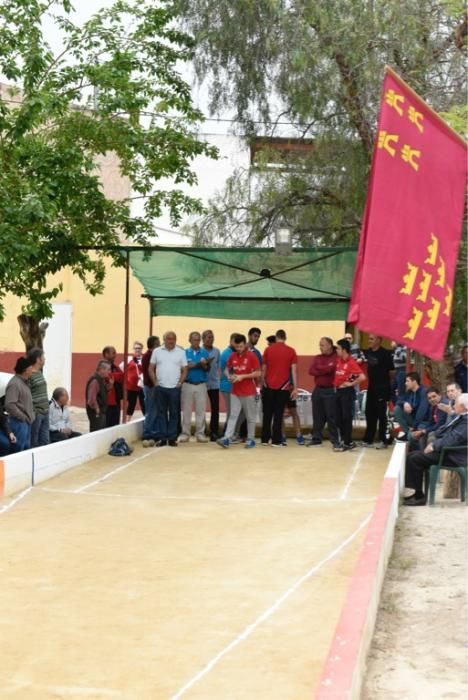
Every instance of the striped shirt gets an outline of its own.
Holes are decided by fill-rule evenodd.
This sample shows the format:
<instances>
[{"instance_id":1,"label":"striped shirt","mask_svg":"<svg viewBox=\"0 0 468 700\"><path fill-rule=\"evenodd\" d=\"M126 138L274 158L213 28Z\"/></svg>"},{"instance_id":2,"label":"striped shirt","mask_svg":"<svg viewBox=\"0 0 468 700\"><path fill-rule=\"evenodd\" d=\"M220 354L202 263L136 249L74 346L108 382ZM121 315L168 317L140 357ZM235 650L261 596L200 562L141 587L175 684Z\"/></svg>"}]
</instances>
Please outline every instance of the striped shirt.
<instances>
[{"instance_id":1,"label":"striped shirt","mask_svg":"<svg viewBox=\"0 0 468 700\"><path fill-rule=\"evenodd\" d=\"M49 409L49 401L46 382L41 370L33 372L28 382L30 388L33 401L33 406L36 414L44 415L48 413Z\"/></svg>"}]
</instances>

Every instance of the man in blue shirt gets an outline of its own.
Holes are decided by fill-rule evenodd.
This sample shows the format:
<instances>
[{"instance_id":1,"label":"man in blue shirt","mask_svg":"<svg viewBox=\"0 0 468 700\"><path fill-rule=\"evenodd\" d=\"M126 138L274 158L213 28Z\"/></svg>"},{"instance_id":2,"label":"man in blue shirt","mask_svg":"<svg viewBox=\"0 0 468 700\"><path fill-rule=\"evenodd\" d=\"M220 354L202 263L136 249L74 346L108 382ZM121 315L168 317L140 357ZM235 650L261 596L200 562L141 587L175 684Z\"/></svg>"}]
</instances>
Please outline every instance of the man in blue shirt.
<instances>
[{"instance_id":1,"label":"man in blue shirt","mask_svg":"<svg viewBox=\"0 0 468 700\"><path fill-rule=\"evenodd\" d=\"M190 347L185 350L187 361L188 372L185 381L182 386L181 398L182 418L182 432L178 439L179 443L188 442L191 434L191 421L193 408L195 410L195 435L197 442L209 442L205 434L205 417L207 397L207 386L208 372L210 365L208 352L200 347L201 339L200 332L192 331L189 336Z\"/></svg>"},{"instance_id":2,"label":"man in blue shirt","mask_svg":"<svg viewBox=\"0 0 468 700\"><path fill-rule=\"evenodd\" d=\"M406 374L405 383L406 392L398 400L394 412L394 418L401 428L397 438L398 441L407 441L411 436L411 428L417 428L427 422L430 418L430 408L425 389L421 385L420 375L416 372L410 372Z\"/></svg>"},{"instance_id":3,"label":"man in blue shirt","mask_svg":"<svg viewBox=\"0 0 468 700\"><path fill-rule=\"evenodd\" d=\"M212 330L205 330L202 334L203 348L208 353L209 367L207 382L207 391L210 404L211 413L210 418L210 441L215 442L219 437L219 392L220 388L219 369L220 352L218 348L214 347L214 335Z\"/></svg>"}]
</instances>

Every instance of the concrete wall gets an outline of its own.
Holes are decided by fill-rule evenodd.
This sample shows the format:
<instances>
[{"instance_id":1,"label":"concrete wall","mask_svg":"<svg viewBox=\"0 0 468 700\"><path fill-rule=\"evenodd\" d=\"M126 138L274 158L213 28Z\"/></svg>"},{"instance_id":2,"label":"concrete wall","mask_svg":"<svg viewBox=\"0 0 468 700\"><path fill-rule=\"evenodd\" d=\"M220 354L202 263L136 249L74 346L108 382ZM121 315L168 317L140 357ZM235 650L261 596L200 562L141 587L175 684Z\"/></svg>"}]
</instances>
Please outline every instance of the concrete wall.
<instances>
[{"instance_id":1,"label":"concrete wall","mask_svg":"<svg viewBox=\"0 0 468 700\"><path fill-rule=\"evenodd\" d=\"M0 459L0 498L4 496L10 496L32 486L43 482L63 472L107 453L112 442L119 437L123 437L130 443L135 441L141 437L143 421L139 420L125 425L116 426L68 440L29 450ZM119 458L115 458L117 467Z\"/></svg>"}]
</instances>

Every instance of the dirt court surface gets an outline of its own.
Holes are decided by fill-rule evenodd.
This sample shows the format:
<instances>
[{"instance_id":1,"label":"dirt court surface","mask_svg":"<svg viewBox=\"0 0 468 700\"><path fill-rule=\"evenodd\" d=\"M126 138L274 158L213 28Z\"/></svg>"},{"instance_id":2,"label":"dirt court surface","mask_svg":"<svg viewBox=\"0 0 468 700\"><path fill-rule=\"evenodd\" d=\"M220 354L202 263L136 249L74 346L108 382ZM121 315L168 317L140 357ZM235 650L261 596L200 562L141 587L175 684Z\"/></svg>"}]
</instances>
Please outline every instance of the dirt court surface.
<instances>
[{"instance_id":1,"label":"dirt court surface","mask_svg":"<svg viewBox=\"0 0 468 700\"><path fill-rule=\"evenodd\" d=\"M468 647L467 643L468 621L468 507L455 500L440 501L440 487L435 507L401 508L396 528L394 548L384 583L374 637L368 659L363 700L460 700L468 698Z\"/></svg>"},{"instance_id":2,"label":"dirt court surface","mask_svg":"<svg viewBox=\"0 0 468 700\"><path fill-rule=\"evenodd\" d=\"M177 448L138 449L128 458L105 457L72 470L29 491L20 499L5 499L0 517L1 557L0 617L2 648L0 683L2 700L70 699L169 700L300 700L313 697L365 531L391 451L361 450L336 455L328 447L308 448L291 445L284 449L261 447L248 451L237 445L225 451L215 445L191 443Z\"/></svg>"}]
</instances>

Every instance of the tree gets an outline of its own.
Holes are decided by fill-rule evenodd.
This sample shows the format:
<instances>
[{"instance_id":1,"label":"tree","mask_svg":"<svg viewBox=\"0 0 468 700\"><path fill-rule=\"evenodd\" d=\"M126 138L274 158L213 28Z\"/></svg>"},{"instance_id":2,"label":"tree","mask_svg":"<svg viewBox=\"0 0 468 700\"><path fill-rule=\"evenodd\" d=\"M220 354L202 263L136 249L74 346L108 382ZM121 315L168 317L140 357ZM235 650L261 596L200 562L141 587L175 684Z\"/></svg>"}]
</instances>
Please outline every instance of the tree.
<instances>
[{"instance_id":1,"label":"tree","mask_svg":"<svg viewBox=\"0 0 468 700\"><path fill-rule=\"evenodd\" d=\"M194 129L203 116L192 104L189 88L177 71L178 63L191 59L194 41L176 26L171 2L147 0L117 0L111 8L99 11L81 27L73 24L70 0L0 0L0 72L9 84L0 94L0 319L4 313L3 299L8 292L28 300L24 311L36 321L51 316L51 302L61 288L47 289L47 278L67 266L80 278L91 295L103 291L106 255L117 265L124 262L116 247L123 240L143 245L154 234L153 221L167 207L175 225L187 213L201 211L201 203L176 189L156 189L160 179L169 178L177 184L196 181L189 164L199 153L215 157L216 151L198 139ZM127 201L112 201L104 195L99 176L99 158L111 151L117 155L122 175L130 179L133 195ZM61 37L62 49L54 53L44 37L44 21L52 22ZM141 215L132 214L132 198L144 201Z\"/></svg>"},{"instance_id":2,"label":"tree","mask_svg":"<svg viewBox=\"0 0 468 700\"><path fill-rule=\"evenodd\" d=\"M403 4L398 0L331 0L322 3L311 0L238 0L235 4L227 0L178 0L186 25L196 38L195 60L199 79L209 80L212 113L227 109L234 113L238 130L251 140L263 136L292 136L312 141L312 148L305 157L286 162L274 152L263 151L253 170L237 171L228 182L225 190L217 195L194 229L197 241L215 243L224 240L223 230L238 244L247 237L251 242L271 241L273 231L279 220L288 225L297 244L356 244L365 200L384 66L389 63L435 110L446 112L464 128L466 81L464 61L468 16L461 0L409 0ZM466 320L465 294L462 303Z\"/></svg>"}]
</instances>

